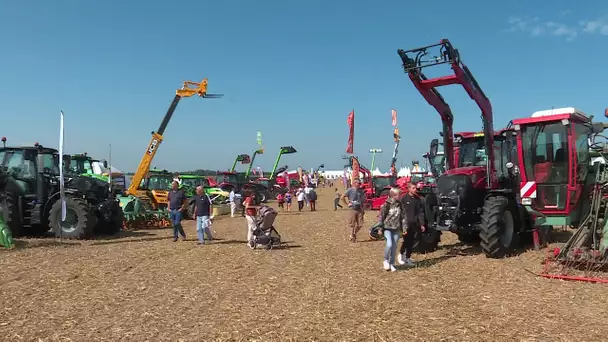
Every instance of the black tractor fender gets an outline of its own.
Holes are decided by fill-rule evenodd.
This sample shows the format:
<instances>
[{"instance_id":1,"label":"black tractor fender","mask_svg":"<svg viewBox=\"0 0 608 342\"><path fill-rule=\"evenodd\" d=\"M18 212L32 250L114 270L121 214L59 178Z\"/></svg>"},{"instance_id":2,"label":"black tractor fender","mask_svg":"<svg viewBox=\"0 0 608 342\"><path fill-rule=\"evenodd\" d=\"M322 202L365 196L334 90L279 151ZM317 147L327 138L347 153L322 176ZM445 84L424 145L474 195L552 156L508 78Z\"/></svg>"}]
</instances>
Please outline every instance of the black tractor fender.
<instances>
[{"instance_id":1,"label":"black tractor fender","mask_svg":"<svg viewBox=\"0 0 608 342\"><path fill-rule=\"evenodd\" d=\"M50 196L44 204L43 209L44 215L45 217L47 212L48 213L55 202L60 199L60 192L56 192ZM78 191L74 189L65 189L64 191L65 195L66 195L77 197L81 197L76 195L78 195Z\"/></svg>"}]
</instances>

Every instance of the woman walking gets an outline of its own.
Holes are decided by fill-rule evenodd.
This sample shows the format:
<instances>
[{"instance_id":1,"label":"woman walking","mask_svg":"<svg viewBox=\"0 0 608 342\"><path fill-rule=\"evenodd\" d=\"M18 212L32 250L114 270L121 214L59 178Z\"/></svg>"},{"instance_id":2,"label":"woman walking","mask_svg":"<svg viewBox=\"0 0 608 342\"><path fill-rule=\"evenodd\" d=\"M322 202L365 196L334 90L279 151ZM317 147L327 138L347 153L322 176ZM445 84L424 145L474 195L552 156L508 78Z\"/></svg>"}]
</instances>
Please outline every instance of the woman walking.
<instances>
[{"instance_id":1,"label":"woman walking","mask_svg":"<svg viewBox=\"0 0 608 342\"><path fill-rule=\"evenodd\" d=\"M405 212L402 203L399 199L400 195L400 190L397 188L390 188L389 197L385 203L381 206L381 230L386 240L386 243L384 251L384 259L383 266L384 270L393 272L397 270L394 265L395 263L398 240L403 230L403 224Z\"/></svg>"},{"instance_id":2,"label":"woman walking","mask_svg":"<svg viewBox=\"0 0 608 342\"><path fill-rule=\"evenodd\" d=\"M287 190L289 191L285 194L285 204L287 211L287 212L291 212L292 198L291 190Z\"/></svg>"},{"instance_id":3,"label":"woman walking","mask_svg":"<svg viewBox=\"0 0 608 342\"><path fill-rule=\"evenodd\" d=\"M298 211L302 211L302 210L304 206L305 194L302 188L299 188L296 193L296 195L298 203Z\"/></svg>"}]
</instances>

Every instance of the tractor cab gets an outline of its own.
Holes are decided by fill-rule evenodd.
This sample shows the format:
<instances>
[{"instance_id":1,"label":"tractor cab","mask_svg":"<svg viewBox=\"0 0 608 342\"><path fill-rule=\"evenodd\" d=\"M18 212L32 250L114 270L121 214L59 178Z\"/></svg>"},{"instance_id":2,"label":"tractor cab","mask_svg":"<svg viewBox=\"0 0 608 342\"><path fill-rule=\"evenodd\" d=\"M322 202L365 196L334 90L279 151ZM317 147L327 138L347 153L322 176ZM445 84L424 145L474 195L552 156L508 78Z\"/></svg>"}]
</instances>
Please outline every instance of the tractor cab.
<instances>
[{"instance_id":1,"label":"tractor cab","mask_svg":"<svg viewBox=\"0 0 608 342\"><path fill-rule=\"evenodd\" d=\"M183 186L194 189L199 186L203 186L205 188L210 188L211 186L208 178L203 176L193 175L180 175L178 178L181 183L182 188Z\"/></svg>"},{"instance_id":2,"label":"tractor cab","mask_svg":"<svg viewBox=\"0 0 608 342\"><path fill-rule=\"evenodd\" d=\"M227 172L218 172L216 179L217 184L218 182L218 187L219 187L228 191L236 187L237 189L240 183L241 183L237 173L235 172L225 171Z\"/></svg>"},{"instance_id":3,"label":"tractor cab","mask_svg":"<svg viewBox=\"0 0 608 342\"><path fill-rule=\"evenodd\" d=\"M81 154L76 154L71 156L69 166L69 171L79 174L94 174L94 172L91 158L87 156L87 153L83 153Z\"/></svg>"},{"instance_id":4,"label":"tractor cab","mask_svg":"<svg viewBox=\"0 0 608 342\"><path fill-rule=\"evenodd\" d=\"M26 195L35 195L38 182L43 185L46 181L40 178L40 174L51 176L54 175L59 175L59 156L57 150L40 146L36 144L35 146L19 147L8 147L0 148L0 165L6 169L7 175L12 177Z\"/></svg>"},{"instance_id":5,"label":"tractor cab","mask_svg":"<svg viewBox=\"0 0 608 342\"><path fill-rule=\"evenodd\" d=\"M590 117L576 108L561 108L536 112L529 118L517 119L512 122L514 130L519 133L518 142L519 166L509 165L521 180L520 196L521 204L545 215L559 216L564 220L560 222L553 221L548 224L557 225L577 225L581 212L580 205L585 199L581 197L589 168L590 161L588 140L593 128Z\"/></svg>"},{"instance_id":6,"label":"tractor cab","mask_svg":"<svg viewBox=\"0 0 608 342\"><path fill-rule=\"evenodd\" d=\"M144 178L140 184L140 189L151 190L149 191L158 190L170 190L172 183L174 180L173 174L165 170L151 169L148 173Z\"/></svg>"}]
</instances>

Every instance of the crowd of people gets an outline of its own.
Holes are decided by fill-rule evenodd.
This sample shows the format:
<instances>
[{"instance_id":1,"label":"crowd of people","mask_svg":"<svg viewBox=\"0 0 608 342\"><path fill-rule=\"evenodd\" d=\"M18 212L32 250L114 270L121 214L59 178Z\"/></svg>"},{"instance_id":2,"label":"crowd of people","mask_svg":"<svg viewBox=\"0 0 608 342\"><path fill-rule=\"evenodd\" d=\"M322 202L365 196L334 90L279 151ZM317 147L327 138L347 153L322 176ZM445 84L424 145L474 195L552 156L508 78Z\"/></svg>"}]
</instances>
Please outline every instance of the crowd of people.
<instances>
[{"instance_id":1,"label":"crowd of people","mask_svg":"<svg viewBox=\"0 0 608 342\"><path fill-rule=\"evenodd\" d=\"M407 191L404 195L399 188L391 188L388 199L381 207L379 216L380 233L385 239L383 269L387 271L396 271L395 264L414 266L414 262L411 258L415 241L416 234L425 231L423 205L415 184L409 183L407 187ZM213 239L210 227L213 222L213 203L202 186L196 187L196 195L189 200L179 188L179 183L175 180L168 195L169 208L173 229L173 241L177 241L180 235L185 241L186 235L181 222L188 206L193 206L193 218L196 222L198 240L198 244L206 244ZM363 226L365 214L364 205L366 198L365 193L358 180L354 180L349 188L342 194L335 187L334 200L334 211L344 208L341 203L345 203L348 210L348 226L350 233L349 239L352 243L357 241L357 235ZM252 239L252 235L256 228L256 219L260 206L253 191L243 200L241 195L233 189L229 194L230 214L232 218L236 217L238 208L242 210L241 214L246 220L248 244ZM316 211L317 194L314 186L308 185L302 186L277 195L278 208L287 212L291 212L293 200L297 202L299 212L307 208L311 211ZM397 252L399 238L404 238L398 253Z\"/></svg>"}]
</instances>

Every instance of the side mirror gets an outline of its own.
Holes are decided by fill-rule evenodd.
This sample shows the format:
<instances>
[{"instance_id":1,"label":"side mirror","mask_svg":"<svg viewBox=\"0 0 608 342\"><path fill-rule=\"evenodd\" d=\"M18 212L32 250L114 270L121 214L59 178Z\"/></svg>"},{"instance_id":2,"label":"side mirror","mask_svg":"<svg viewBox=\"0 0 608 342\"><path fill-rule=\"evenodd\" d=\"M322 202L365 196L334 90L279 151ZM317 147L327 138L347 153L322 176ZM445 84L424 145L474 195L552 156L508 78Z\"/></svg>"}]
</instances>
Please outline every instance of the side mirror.
<instances>
[{"instance_id":1,"label":"side mirror","mask_svg":"<svg viewBox=\"0 0 608 342\"><path fill-rule=\"evenodd\" d=\"M102 164L103 162L103 167L107 169L108 167L108 162L106 160L103 160Z\"/></svg>"}]
</instances>

